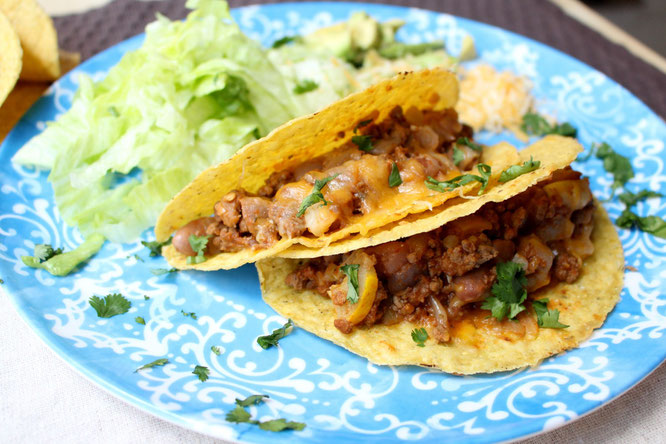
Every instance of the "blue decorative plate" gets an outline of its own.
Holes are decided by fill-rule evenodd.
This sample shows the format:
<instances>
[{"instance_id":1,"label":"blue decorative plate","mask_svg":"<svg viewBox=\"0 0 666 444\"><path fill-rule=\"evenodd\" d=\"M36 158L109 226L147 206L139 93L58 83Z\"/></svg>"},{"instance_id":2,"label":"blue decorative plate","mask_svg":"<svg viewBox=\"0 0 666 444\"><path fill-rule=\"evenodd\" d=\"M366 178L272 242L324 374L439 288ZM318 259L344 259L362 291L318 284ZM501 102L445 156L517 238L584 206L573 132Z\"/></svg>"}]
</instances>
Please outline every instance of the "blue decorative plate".
<instances>
[{"instance_id":1,"label":"blue decorative plate","mask_svg":"<svg viewBox=\"0 0 666 444\"><path fill-rule=\"evenodd\" d=\"M254 340L285 322L262 302L254 266L212 273L186 272L154 277L149 269L166 266L162 258L149 258L141 244L108 244L79 272L63 279L25 267L19 257L30 254L36 242L73 248L82 241L78 233L62 224L45 174L12 165L10 159L17 149L69 107L79 71L100 78L126 52L139 46L143 37L134 37L90 59L55 84L24 117L3 144L0 155L0 275L19 312L48 345L82 374L123 400L174 423L221 438L257 442L317 442L425 440L435 442L479 442L508 440L554 428L604 404L634 385L664 360L666 319L666 241L635 231L619 230L628 264L637 269L626 273L622 299L601 329L578 349L547 360L539 368L485 376L459 377L415 367L378 367L298 328L274 349L261 350ZM454 55L465 33L474 36L482 61L527 75L534 83L534 93L546 111L577 126L584 146L604 140L631 159L637 174L628 187L633 190L646 188L666 193L666 126L655 114L622 87L595 70L544 45L491 26L428 11L387 6L337 3L299 3L249 7L234 10L234 17L248 34L266 44L285 34L303 33L349 17L350 11L362 9L381 20L400 17L409 23L399 34L406 41L443 39ZM264 419L282 417L308 424L302 432L269 433L251 425L225 423L225 413L233 408L234 399L258 393L271 395L268 403L250 408L254 416ZM101 320L87 302L90 297L119 291L133 302L129 314ZM598 199L609 198L611 179L596 159L574 166L586 174ZM653 199L638 205L638 213L666 216L666 199ZM168 365L134 374L136 367L162 357L169 357ZM202 384L192 372L195 363L211 368L210 379ZM604 204L614 220L622 206L615 200ZM198 314L197 320L181 315L181 310ZM146 326L133 322L136 315L146 318ZM218 357L210 346L219 346L222 352ZM140 254L146 262L138 262L132 255Z\"/></svg>"}]
</instances>

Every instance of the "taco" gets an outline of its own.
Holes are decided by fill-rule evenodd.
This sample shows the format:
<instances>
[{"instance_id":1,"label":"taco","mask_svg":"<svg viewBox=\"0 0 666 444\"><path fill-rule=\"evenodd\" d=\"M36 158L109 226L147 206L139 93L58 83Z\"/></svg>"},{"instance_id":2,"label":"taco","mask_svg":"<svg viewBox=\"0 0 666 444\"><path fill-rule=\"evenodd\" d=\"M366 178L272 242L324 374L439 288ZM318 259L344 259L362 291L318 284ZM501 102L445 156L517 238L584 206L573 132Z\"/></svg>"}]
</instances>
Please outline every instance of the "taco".
<instances>
[{"instance_id":1,"label":"taco","mask_svg":"<svg viewBox=\"0 0 666 444\"><path fill-rule=\"evenodd\" d=\"M535 180L533 173L522 175L472 200L453 199L433 212L409 216L403 222L348 241L344 246L330 244L323 257L308 259L271 258L257 263L264 300L284 317L292 318L296 325L364 357L375 364L427 366L458 374L504 371L534 365L549 356L577 346L599 327L619 299L623 278L623 254L619 238L602 206L592 198L587 179L563 164L556 170L549 156L557 157L557 150L538 152L548 174ZM546 141L552 149L566 140L552 137ZM287 256L310 257L294 248Z\"/></svg>"},{"instance_id":2,"label":"taco","mask_svg":"<svg viewBox=\"0 0 666 444\"><path fill-rule=\"evenodd\" d=\"M459 122L454 108L458 94L457 80L453 74L442 69L405 73L341 100L317 113L287 123L264 138L246 146L230 159L203 172L168 204L158 219L155 230L157 241L165 241L174 231L173 244L162 251L173 267L207 270L234 268L246 263L277 255L295 245L304 246L304 254L318 255L318 249L357 234L363 236L372 230L437 207L461 193L474 195L493 187L497 178L488 173L492 170L496 172L517 159L517 152L513 147L502 145L484 151L473 141L471 128ZM471 171L478 180L461 181L455 189L433 191L434 184L454 180Z\"/></svg>"}]
</instances>

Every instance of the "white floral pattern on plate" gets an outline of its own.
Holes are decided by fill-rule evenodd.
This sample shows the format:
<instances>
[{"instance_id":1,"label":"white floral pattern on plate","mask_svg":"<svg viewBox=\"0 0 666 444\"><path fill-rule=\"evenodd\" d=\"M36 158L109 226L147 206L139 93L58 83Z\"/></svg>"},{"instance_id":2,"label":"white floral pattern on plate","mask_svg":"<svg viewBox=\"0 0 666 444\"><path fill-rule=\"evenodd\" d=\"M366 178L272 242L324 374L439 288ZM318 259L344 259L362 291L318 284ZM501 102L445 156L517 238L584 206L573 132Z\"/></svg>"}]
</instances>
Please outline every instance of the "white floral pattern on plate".
<instances>
[{"instance_id":1,"label":"white floral pattern on plate","mask_svg":"<svg viewBox=\"0 0 666 444\"><path fill-rule=\"evenodd\" d=\"M666 327L666 241L635 231L620 230L628 264L638 269L627 273L622 299L603 327L578 349L549 359L537 368L492 375L459 377L414 367L378 367L298 328L276 348L262 351L255 339L285 322L261 301L256 273L251 265L231 272L206 273L190 272L153 277L149 269L166 266L162 258L149 258L141 244L108 244L85 268L68 278L55 278L40 270L27 269L20 260L37 243L51 243L70 248L82 241L78 233L61 223L45 174L12 165L8 159L27 140L70 106L78 72L85 72L99 79L125 52L140 45L141 35L101 53L55 84L14 129L0 150L0 272L20 313L49 346L89 378L126 401L181 425L222 438L252 441L333 442L352 437L357 441L382 439L392 441L464 439L473 442L506 440L549 429L587 412L623 392L657 366L666 356L663 334ZM666 191L664 168L666 131L664 123L631 94L600 73L552 49L509 32L467 20L421 10L385 6L335 3L253 6L233 11L238 23L250 35L266 44L285 35L304 33L347 17L354 10L363 9L380 19L404 17L409 23L399 34L407 42L442 38L454 54L467 32L475 38L482 60L502 69L512 69L531 78L542 109L576 125L583 145L605 140L631 159L637 173L629 188ZM267 404L249 409L260 418L284 417L308 423L304 431L269 435L255 427L225 423L224 414L233 408L234 399L259 392L271 395ZM133 302L130 314L99 320L88 304L89 296L121 292ZM596 197L607 200L611 181L597 159L575 165L589 177ZM666 216L666 199L654 199L638 205L638 213ZM135 373L136 367L161 357L170 359L166 366ZM203 384L191 373L195 364L210 367L210 379ZM612 218L618 217L622 207L616 200L604 203ZM514 140L510 135L480 134L483 141ZM181 311L197 313L197 320L184 316ZM134 316L143 316L146 326L135 323ZM221 348L219 356L211 351L211 345Z\"/></svg>"}]
</instances>

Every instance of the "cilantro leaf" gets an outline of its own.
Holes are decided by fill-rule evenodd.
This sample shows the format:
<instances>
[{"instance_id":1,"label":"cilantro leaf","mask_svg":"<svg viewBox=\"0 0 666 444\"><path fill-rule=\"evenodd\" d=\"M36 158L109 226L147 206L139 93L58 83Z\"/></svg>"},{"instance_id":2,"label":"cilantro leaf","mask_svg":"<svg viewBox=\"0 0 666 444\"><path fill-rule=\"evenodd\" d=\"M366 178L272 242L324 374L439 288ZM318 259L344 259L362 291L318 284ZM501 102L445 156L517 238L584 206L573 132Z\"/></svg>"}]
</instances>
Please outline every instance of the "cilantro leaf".
<instances>
[{"instance_id":1,"label":"cilantro leaf","mask_svg":"<svg viewBox=\"0 0 666 444\"><path fill-rule=\"evenodd\" d=\"M173 241L171 236L167 241L163 242L153 241L148 242L146 241L141 241L142 245L150 250L149 256L152 257L160 256L162 247L168 245Z\"/></svg>"},{"instance_id":2,"label":"cilantro leaf","mask_svg":"<svg viewBox=\"0 0 666 444\"><path fill-rule=\"evenodd\" d=\"M554 134L575 138L577 134L577 129L567 122L560 124L551 125L548 121L538 114L532 112L528 112L523 116L521 128L524 132L530 135L545 136L543 135Z\"/></svg>"},{"instance_id":3,"label":"cilantro leaf","mask_svg":"<svg viewBox=\"0 0 666 444\"><path fill-rule=\"evenodd\" d=\"M144 318L139 316L135 318L135 322L139 324L144 325L146 324Z\"/></svg>"},{"instance_id":4,"label":"cilantro leaf","mask_svg":"<svg viewBox=\"0 0 666 444\"><path fill-rule=\"evenodd\" d=\"M560 313L557 309L550 310L546 307L550 299L544 298L539 300L532 300L532 306L536 312L538 327L547 328L566 328L570 326L558 322Z\"/></svg>"},{"instance_id":5,"label":"cilantro leaf","mask_svg":"<svg viewBox=\"0 0 666 444\"><path fill-rule=\"evenodd\" d=\"M305 213L306 209L315 204L319 202L323 202L323 205L327 205L328 203L325 199L321 191L323 187L339 175L335 173L335 175L327 177L323 179L316 179L312 193L305 198L302 202L296 217L301 217Z\"/></svg>"},{"instance_id":6,"label":"cilantro leaf","mask_svg":"<svg viewBox=\"0 0 666 444\"><path fill-rule=\"evenodd\" d=\"M150 269L150 272L154 275L158 276L178 272L179 270L175 268L168 269L164 268L153 268L155 269Z\"/></svg>"},{"instance_id":7,"label":"cilantro leaf","mask_svg":"<svg viewBox=\"0 0 666 444\"><path fill-rule=\"evenodd\" d=\"M161 358L154 361L144 365L140 367L135 370L135 373L142 370L158 366L163 366L169 362L170 361L166 358Z\"/></svg>"},{"instance_id":8,"label":"cilantro leaf","mask_svg":"<svg viewBox=\"0 0 666 444\"><path fill-rule=\"evenodd\" d=\"M198 264L204 262L206 259L204 255L210 237L210 235L201 236L197 236L193 234L189 236L188 241L192 249L196 254L196 256L188 256L186 262L188 264Z\"/></svg>"},{"instance_id":9,"label":"cilantro leaf","mask_svg":"<svg viewBox=\"0 0 666 444\"><path fill-rule=\"evenodd\" d=\"M116 293L105 296L103 299L97 296L93 296L89 299L89 303L93 309L97 312L98 317L103 318L109 318L113 316L126 313L131 306L131 302L120 294Z\"/></svg>"},{"instance_id":10,"label":"cilantro leaf","mask_svg":"<svg viewBox=\"0 0 666 444\"><path fill-rule=\"evenodd\" d=\"M299 42L302 38L299 36L285 36L277 40L272 44L272 48L278 48L287 44L295 42Z\"/></svg>"},{"instance_id":11,"label":"cilantro leaf","mask_svg":"<svg viewBox=\"0 0 666 444\"><path fill-rule=\"evenodd\" d=\"M128 256L128 258L132 257L139 262L144 262L144 259L139 256L138 254L134 254L133 256Z\"/></svg>"},{"instance_id":12,"label":"cilantro leaf","mask_svg":"<svg viewBox=\"0 0 666 444\"><path fill-rule=\"evenodd\" d=\"M296 84L296 85L293 89L294 93L299 95L315 90L320 86L314 81L309 79L305 79Z\"/></svg>"},{"instance_id":13,"label":"cilantro leaf","mask_svg":"<svg viewBox=\"0 0 666 444\"><path fill-rule=\"evenodd\" d=\"M352 143L356 144L359 149L363 151L368 152L372 151L373 147L372 140L371 136L367 135L354 135L351 139Z\"/></svg>"},{"instance_id":14,"label":"cilantro leaf","mask_svg":"<svg viewBox=\"0 0 666 444\"><path fill-rule=\"evenodd\" d=\"M649 190L641 190L638 194L629 191L625 191L617 197L622 202L629 208L635 205L639 202L653 197L662 197L664 196L660 193Z\"/></svg>"},{"instance_id":15,"label":"cilantro leaf","mask_svg":"<svg viewBox=\"0 0 666 444\"><path fill-rule=\"evenodd\" d=\"M359 299L358 290L359 284L358 280L358 276L359 264L349 264L340 267L340 270L347 276L348 280L347 300L351 303L357 303Z\"/></svg>"},{"instance_id":16,"label":"cilantro leaf","mask_svg":"<svg viewBox=\"0 0 666 444\"><path fill-rule=\"evenodd\" d=\"M454 146L453 151L453 160L455 165L457 166L463 161L465 156L464 155L463 151Z\"/></svg>"},{"instance_id":17,"label":"cilantro leaf","mask_svg":"<svg viewBox=\"0 0 666 444\"><path fill-rule=\"evenodd\" d=\"M270 397L267 395L260 394L258 395L252 395L242 400L236 399L235 401L238 406L245 407L252 405L262 404L265 401L263 400Z\"/></svg>"},{"instance_id":18,"label":"cilantro leaf","mask_svg":"<svg viewBox=\"0 0 666 444\"><path fill-rule=\"evenodd\" d=\"M53 257L63 253L62 248L55 249L49 244L36 244L33 251L33 254L35 258L39 259L40 263L44 262Z\"/></svg>"},{"instance_id":19,"label":"cilantro leaf","mask_svg":"<svg viewBox=\"0 0 666 444\"><path fill-rule=\"evenodd\" d=\"M482 148L480 145L470 141L468 137L461 137L456 140L456 144L463 145L467 146L473 150L478 152L482 152Z\"/></svg>"},{"instance_id":20,"label":"cilantro leaf","mask_svg":"<svg viewBox=\"0 0 666 444\"><path fill-rule=\"evenodd\" d=\"M362 128L368 125L374 121L372 119L368 119L366 120L360 121L353 130L354 134L356 134L359 128Z\"/></svg>"},{"instance_id":21,"label":"cilantro leaf","mask_svg":"<svg viewBox=\"0 0 666 444\"><path fill-rule=\"evenodd\" d=\"M274 330L271 334L263 336L257 337L257 342L263 349L267 349L273 346L277 346L279 340L283 338L291 332L293 328L293 323L290 318L283 326L279 328Z\"/></svg>"},{"instance_id":22,"label":"cilantro leaf","mask_svg":"<svg viewBox=\"0 0 666 444\"><path fill-rule=\"evenodd\" d=\"M416 344L417 346L421 347L425 347L425 342L428 338L429 337L427 332L425 328L416 328L412 330L411 335L412 339Z\"/></svg>"},{"instance_id":23,"label":"cilantro leaf","mask_svg":"<svg viewBox=\"0 0 666 444\"><path fill-rule=\"evenodd\" d=\"M492 316L501 321L504 318L512 319L525 309L523 303L527 297L527 292L525 288L527 281L524 270L520 264L513 262L506 262L496 264L497 280L493 285L491 289L493 296L487 297L480 308L492 311Z\"/></svg>"},{"instance_id":24,"label":"cilantro leaf","mask_svg":"<svg viewBox=\"0 0 666 444\"><path fill-rule=\"evenodd\" d=\"M183 310L181 310L181 313L183 316L190 317L195 320L199 319L198 318L197 315L193 312L186 312Z\"/></svg>"},{"instance_id":25,"label":"cilantro leaf","mask_svg":"<svg viewBox=\"0 0 666 444\"><path fill-rule=\"evenodd\" d=\"M259 129L255 127L253 131L252 132L253 137L257 140L261 138L261 135Z\"/></svg>"},{"instance_id":26,"label":"cilantro leaf","mask_svg":"<svg viewBox=\"0 0 666 444\"><path fill-rule=\"evenodd\" d=\"M251 417L250 413L246 411L243 407L237 405L233 410L227 413L225 418L227 422L238 423L247 423L258 424L258 421L254 421L250 419Z\"/></svg>"},{"instance_id":27,"label":"cilantro leaf","mask_svg":"<svg viewBox=\"0 0 666 444\"><path fill-rule=\"evenodd\" d=\"M398 166L397 166L396 162L393 162L392 165L390 174L388 180L389 187L394 187L399 186L403 182L399 172Z\"/></svg>"},{"instance_id":28,"label":"cilantro leaf","mask_svg":"<svg viewBox=\"0 0 666 444\"><path fill-rule=\"evenodd\" d=\"M540 167L540 161L534 161L531 156L530 161L526 161L521 165L512 165L502 172L499 178L499 182L504 183L512 180L522 175L535 170Z\"/></svg>"},{"instance_id":29,"label":"cilantro leaf","mask_svg":"<svg viewBox=\"0 0 666 444\"><path fill-rule=\"evenodd\" d=\"M221 351L219 347L217 346L211 346L211 350L214 354L218 356L221 355Z\"/></svg>"},{"instance_id":30,"label":"cilantro leaf","mask_svg":"<svg viewBox=\"0 0 666 444\"><path fill-rule=\"evenodd\" d=\"M150 297L146 295L144 295L144 300L150 300Z\"/></svg>"},{"instance_id":31,"label":"cilantro leaf","mask_svg":"<svg viewBox=\"0 0 666 444\"><path fill-rule=\"evenodd\" d=\"M615 189L625 185L628 180L634 177L634 172L631 163L627 157L621 155L614 151L612 147L605 142L594 145L592 149L596 151L596 157L603 160L603 165L605 170L614 176L614 181L611 188Z\"/></svg>"},{"instance_id":32,"label":"cilantro leaf","mask_svg":"<svg viewBox=\"0 0 666 444\"><path fill-rule=\"evenodd\" d=\"M0 284L4 284L4 280L0 278Z\"/></svg>"},{"instance_id":33,"label":"cilantro leaf","mask_svg":"<svg viewBox=\"0 0 666 444\"><path fill-rule=\"evenodd\" d=\"M305 429L305 423L290 421L280 418L281 419L276 419L257 423L262 430L277 432L288 429L295 430L299 431Z\"/></svg>"},{"instance_id":34,"label":"cilantro leaf","mask_svg":"<svg viewBox=\"0 0 666 444\"><path fill-rule=\"evenodd\" d=\"M196 365L192 373L193 374L197 375L199 379L201 382L205 382L209 377L210 371L208 367Z\"/></svg>"},{"instance_id":35,"label":"cilantro leaf","mask_svg":"<svg viewBox=\"0 0 666 444\"><path fill-rule=\"evenodd\" d=\"M634 213L628 209L625 209L616 220L615 224L620 227L628 229L635 226L641 231L666 239L666 220L663 219L657 216L651 216L641 217Z\"/></svg>"},{"instance_id":36,"label":"cilantro leaf","mask_svg":"<svg viewBox=\"0 0 666 444\"><path fill-rule=\"evenodd\" d=\"M479 195L484 192L488 184L491 173L491 168L488 164L477 164L477 168L482 176L470 174L466 174L455 177L447 181L439 181L429 176L425 182L427 188L435 191L444 192L450 191L475 181L481 183L481 187L478 193Z\"/></svg>"}]
</instances>

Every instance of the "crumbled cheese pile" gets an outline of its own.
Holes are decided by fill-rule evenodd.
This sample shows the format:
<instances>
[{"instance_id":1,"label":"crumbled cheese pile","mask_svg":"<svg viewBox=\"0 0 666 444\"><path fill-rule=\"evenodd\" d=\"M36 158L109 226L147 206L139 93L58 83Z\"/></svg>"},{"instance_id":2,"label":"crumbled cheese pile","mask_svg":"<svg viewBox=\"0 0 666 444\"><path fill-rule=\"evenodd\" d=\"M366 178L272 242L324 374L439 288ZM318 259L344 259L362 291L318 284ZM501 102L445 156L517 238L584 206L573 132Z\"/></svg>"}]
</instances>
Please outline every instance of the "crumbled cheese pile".
<instances>
[{"instance_id":1,"label":"crumbled cheese pile","mask_svg":"<svg viewBox=\"0 0 666 444\"><path fill-rule=\"evenodd\" d=\"M460 86L460 94L459 101L456 107L462 121L473 127L475 131L482 129L500 133L505 127L518 135L523 135L520 127L522 116L530 110L533 104L533 98L530 93L531 83L528 79L509 72L499 72L489 65L481 64L464 72Z\"/></svg>"}]
</instances>

